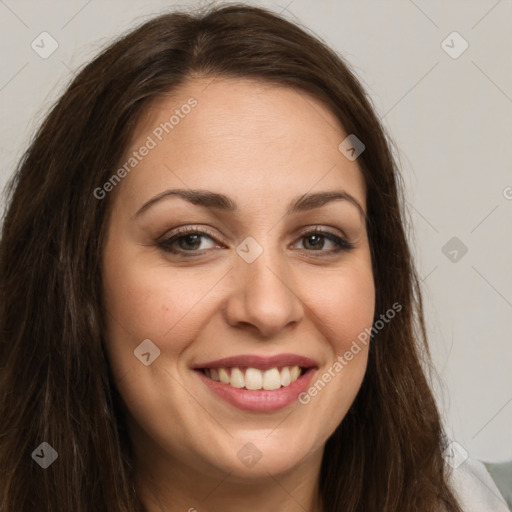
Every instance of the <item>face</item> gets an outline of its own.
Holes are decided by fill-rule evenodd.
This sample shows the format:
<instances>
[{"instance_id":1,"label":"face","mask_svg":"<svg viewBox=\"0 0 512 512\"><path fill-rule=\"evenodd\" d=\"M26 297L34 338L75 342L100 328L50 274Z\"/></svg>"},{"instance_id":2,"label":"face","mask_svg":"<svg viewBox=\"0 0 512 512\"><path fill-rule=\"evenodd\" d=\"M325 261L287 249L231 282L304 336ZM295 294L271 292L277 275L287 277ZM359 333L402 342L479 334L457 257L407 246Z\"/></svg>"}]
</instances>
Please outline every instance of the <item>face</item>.
<instances>
[{"instance_id":1,"label":"face","mask_svg":"<svg viewBox=\"0 0 512 512\"><path fill-rule=\"evenodd\" d=\"M320 460L325 442L344 417L359 389L366 369L368 346L362 345L349 361L344 356L362 331L373 324L375 292L364 214L366 209L364 180L357 161L349 161L337 148L347 135L333 114L317 99L293 89L239 79L195 79L152 105L138 125L125 156L129 172L111 192L113 200L103 255L103 286L107 331L105 335L108 357L127 412L130 435L141 457L167 460L173 467L211 474L232 472L233 477L248 478L285 472Z\"/></svg>"}]
</instances>

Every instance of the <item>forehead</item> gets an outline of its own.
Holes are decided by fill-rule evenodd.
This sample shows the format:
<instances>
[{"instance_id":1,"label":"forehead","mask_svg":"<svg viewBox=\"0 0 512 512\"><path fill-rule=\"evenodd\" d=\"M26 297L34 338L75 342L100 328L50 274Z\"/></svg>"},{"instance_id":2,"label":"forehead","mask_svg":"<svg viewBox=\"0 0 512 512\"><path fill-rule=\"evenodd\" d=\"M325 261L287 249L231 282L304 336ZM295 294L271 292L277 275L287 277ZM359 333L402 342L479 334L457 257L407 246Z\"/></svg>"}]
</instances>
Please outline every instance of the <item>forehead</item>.
<instances>
[{"instance_id":1,"label":"forehead","mask_svg":"<svg viewBox=\"0 0 512 512\"><path fill-rule=\"evenodd\" d=\"M246 199L275 200L275 193L294 195L315 188L344 188L365 205L365 183L357 162L349 161L338 149L339 144L347 135L336 116L318 99L301 90L254 80L210 77L190 80L171 93L158 98L147 108L134 131L131 142L124 156L124 162L145 145L151 147L122 182L122 186L130 196L157 194L163 190L174 186L206 189L233 194Z\"/></svg>"}]
</instances>

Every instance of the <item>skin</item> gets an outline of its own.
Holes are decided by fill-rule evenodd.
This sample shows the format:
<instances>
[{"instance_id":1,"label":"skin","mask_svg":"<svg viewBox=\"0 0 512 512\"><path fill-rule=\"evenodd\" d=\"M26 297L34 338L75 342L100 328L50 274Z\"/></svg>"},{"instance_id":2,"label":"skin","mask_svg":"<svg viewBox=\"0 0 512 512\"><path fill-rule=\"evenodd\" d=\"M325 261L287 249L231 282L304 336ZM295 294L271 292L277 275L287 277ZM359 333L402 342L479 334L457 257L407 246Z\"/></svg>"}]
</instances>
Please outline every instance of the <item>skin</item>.
<instances>
[{"instance_id":1,"label":"skin","mask_svg":"<svg viewBox=\"0 0 512 512\"><path fill-rule=\"evenodd\" d=\"M265 413L240 410L213 394L190 367L194 364L242 354L270 355L292 353L313 358L319 365L313 383L347 350L360 332L373 324L375 296L370 251L363 215L349 200L333 201L312 210L286 215L286 205L295 198L309 192L345 190L366 210L365 183L357 161L350 162L337 148L347 135L337 119L320 101L301 91L249 80L194 77L176 91L153 103L137 126L125 156L142 146L154 129L192 96L199 102L116 187L109 199L113 201L103 253L103 272L107 351L119 391L127 410L127 426L136 456L136 488L149 512L184 510L231 512L249 507L254 512L277 510L285 512L320 511L318 476L325 442L344 417L359 389L366 370L368 346L363 348L308 404L294 403L281 410ZM134 215L149 199L170 188L201 189L227 194L239 206L238 214L197 206L177 197L169 197ZM204 237L194 245L189 238L173 245L175 249L192 247L199 256L181 257L157 245L162 236L172 236L179 225L207 229L216 239ZM302 232L316 227L347 238L355 248L335 253L336 244L326 238L312 239ZM238 245L250 235L264 250L256 260L249 264L235 252ZM160 356L146 367L134 355L135 348L148 338L160 349ZM236 453L250 441L261 453L261 459L250 468L242 464Z\"/></svg>"}]
</instances>

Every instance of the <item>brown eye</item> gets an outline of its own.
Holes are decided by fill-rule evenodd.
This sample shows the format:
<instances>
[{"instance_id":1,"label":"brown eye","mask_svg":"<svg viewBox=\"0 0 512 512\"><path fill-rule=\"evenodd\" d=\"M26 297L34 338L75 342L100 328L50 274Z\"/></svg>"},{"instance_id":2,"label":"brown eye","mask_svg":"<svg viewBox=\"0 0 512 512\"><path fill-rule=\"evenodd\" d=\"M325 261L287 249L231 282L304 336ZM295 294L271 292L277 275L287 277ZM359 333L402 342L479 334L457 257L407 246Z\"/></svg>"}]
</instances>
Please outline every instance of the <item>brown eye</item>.
<instances>
[{"instance_id":1,"label":"brown eye","mask_svg":"<svg viewBox=\"0 0 512 512\"><path fill-rule=\"evenodd\" d=\"M323 235L316 234L312 234L304 237L304 248L309 249L315 250L323 248L325 243L325 237L323 237Z\"/></svg>"},{"instance_id":2,"label":"brown eye","mask_svg":"<svg viewBox=\"0 0 512 512\"><path fill-rule=\"evenodd\" d=\"M177 242L180 249L189 250L198 250L201 244L201 239L203 235L197 234L189 234L176 238L176 242Z\"/></svg>"},{"instance_id":3,"label":"brown eye","mask_svg":"<svg viewBox=\"0 0 512 512\"><path fill-rule=\"evenodd\" d=\"M157 244L163 250L170 253L179 254L186 256L195 256L195 253L202 253L202 251L215 247L221 247L215 243L215 239L211 235L204 231L188 228L182 228ZM206 240L211 241L208 247Z\"/></svg>"},{"instance_id":4,"label":"brown eye","mask_svg":"<svg viewBox=\"0 0 512 512\"><path fill-rule=\"evenodd\" d=\"M340 252L341 251L348 251L354 248L354 245L342 238L330 232L319 230L315 230L303 234L300 239L302 242L302 246L298 249L304 249L309 252L315 252L331 254ZM332 246L325 251L326 244Z\"/></svg>"}]
</instances>

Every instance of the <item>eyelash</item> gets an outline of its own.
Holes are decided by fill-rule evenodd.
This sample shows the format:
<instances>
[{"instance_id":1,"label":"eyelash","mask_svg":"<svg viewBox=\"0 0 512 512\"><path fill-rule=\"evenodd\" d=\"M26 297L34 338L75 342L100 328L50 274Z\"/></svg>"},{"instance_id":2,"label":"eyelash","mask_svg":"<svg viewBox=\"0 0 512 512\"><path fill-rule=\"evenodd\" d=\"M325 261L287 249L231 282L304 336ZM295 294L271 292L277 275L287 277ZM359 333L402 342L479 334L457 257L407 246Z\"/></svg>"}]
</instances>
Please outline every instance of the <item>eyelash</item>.
<instances>
[{"instance_id":1,"label":"eyelash","mask_svg":"<svg viewBox=\"0 0 512 512\"><path fill-rule=\"evenodd\" d=\"M187 251L180 249L176 250L171 248L174 243L187 235L194 234L207 237L216 242L215 236L206 230L188 227L178 228L173 235L161 241L156 245L166 252L177 254L181 257L198 257L204 252L200 250L193 250ZM330 232L315 227L315 228L301 234L299 238L305 238L312 235L321 235L337 245L337 248L328 251L320 250L314 250L302 249L302 252L327 253L319 257L323 257L336 254L342 251L347 252L354 249L354 245L346 240Z\"/></svg>"}]
</instances>

